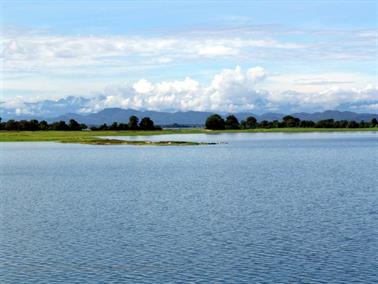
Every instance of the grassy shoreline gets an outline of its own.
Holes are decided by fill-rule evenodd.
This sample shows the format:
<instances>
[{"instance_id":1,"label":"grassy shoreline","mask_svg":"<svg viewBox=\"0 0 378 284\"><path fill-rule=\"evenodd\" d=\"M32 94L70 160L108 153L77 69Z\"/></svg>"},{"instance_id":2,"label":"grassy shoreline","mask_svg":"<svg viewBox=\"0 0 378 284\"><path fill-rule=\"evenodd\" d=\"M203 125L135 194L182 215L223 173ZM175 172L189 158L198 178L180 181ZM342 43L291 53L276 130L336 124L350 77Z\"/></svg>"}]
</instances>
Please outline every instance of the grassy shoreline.
<instances>
[{"instance_id":1,"label":"grassy shoreline","mask_svg":"<svg viewBox=\"0 0 378 284\"><path fill-rule=\"evenodd\" d=\"M333 128L329 129L325 128L284 128L262 129L236 130L224 130L210 131L205 129L197 128L171 130L169 129L158 131L73 131L0 131L0 142L57 142L72 143L95 144L107 145L110 144L147 145L198 145L203 143L180 141L161 141L157 142L143 141L129 141L113 139L107 139L97 138L100 136L145 136L171 134L198 134L242 133L273 133L275 132L290 133L323 132L347 132L370 131L378 131L378 127L372 128Z\"/></svg>"}]
</instances>

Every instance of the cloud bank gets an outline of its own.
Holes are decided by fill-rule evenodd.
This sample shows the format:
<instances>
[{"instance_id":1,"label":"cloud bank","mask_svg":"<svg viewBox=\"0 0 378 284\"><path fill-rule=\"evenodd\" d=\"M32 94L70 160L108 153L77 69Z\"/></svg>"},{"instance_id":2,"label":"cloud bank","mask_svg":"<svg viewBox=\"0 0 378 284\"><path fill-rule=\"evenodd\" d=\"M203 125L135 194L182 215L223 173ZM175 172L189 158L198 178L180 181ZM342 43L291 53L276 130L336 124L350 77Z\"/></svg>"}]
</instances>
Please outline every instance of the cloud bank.
<instances>
[{"instance_id":1,"label":"cloud bank","mask_svg":"<svg viewBox=\"0 0 378 284\"><path fill-rule=\"evenodd\" d=\"M301 111L320 111L330 109L348 110L360 112L378 112L378 90L376 86L368 85L362 88L351 88L331 87L319 92L300 92L288 90L281 92L271 92L261 88L261 84L269 77L269 73L263 68L258 66L246 69L237 66L233 69L225 69L215 75L206 85L189 77L179 80L152 82L146 79L141 79L134 82L110 86L96 95L85 97L68 97L55 100L30 101L26 102L21 98L16 98L0 103L1 111L8 116L17 115L54 116L70 112L83 113L95 112L110 107L131 108L140 110L177 111L188 111L192 110L201 111L226 112L252 112L259 113L272 111L285 113Z\"/></svg>"}]
</instances>

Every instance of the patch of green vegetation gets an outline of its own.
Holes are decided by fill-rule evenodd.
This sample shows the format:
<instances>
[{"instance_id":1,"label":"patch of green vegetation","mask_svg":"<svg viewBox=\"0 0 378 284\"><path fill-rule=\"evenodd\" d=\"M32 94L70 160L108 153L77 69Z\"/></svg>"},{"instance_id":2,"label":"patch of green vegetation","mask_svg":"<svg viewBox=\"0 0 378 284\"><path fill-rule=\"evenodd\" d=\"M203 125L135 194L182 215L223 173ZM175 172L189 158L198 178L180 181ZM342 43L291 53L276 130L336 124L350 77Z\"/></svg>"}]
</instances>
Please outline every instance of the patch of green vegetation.
<instances>
[{"instance_id":1,"label":"patch of green vegetation","mask_svg":"<svg viewBox=\"0 0 378 284\"><path fill-rule=\"evenodd\" d=\"M145 136L156 135L169 134L192 133L201 133L196 131L166 130L160 131L0 131L0 142L44 142L62 142L83 143L93 141L94 139L101 140L106 140L97 137L108 136Z\"/></svg>"},{"instance_id":2,"label":"patch of green vegetation","mask_svg":"<svg viewBox=\"0 0 378 284\"><path fill-rule=\"evenodd\" d=\"M79 143L83 144L102 145L129 145L150 146L181 146L202 145L213 145L217 143L191 142L193 141L132 141L113 139L89 139ZM73 143L71 142L62 142L65 143Z\"/></svg>"}]
</instances>

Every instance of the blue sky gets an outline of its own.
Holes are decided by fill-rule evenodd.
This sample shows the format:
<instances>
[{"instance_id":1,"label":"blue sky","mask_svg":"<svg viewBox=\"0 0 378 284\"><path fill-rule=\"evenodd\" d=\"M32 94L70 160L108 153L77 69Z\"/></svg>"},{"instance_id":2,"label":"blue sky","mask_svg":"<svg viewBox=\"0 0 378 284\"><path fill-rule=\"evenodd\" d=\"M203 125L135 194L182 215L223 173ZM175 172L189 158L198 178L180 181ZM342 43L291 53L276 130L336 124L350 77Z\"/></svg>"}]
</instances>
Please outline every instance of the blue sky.
<instances>
[{"instance_id":1,"label":"blue sky","mask_svg":"<svg viewBox=\"0 0 378 284\"><path fill-rule=\"evenodd\" d=\"M1 35L3 70L2 75L1 110L21 114L43 114L44 110L40 103L46 100L68 104L61 111L91 112L107 107L117 107L174 111L179 110L248 111L258 112L271 111L314 111L331 109L377 112L377 48L378 6L377 1L362 0L357 1L117 1L1 1ZM87 98L75 104L65 98L72 96Z\"/></svg>"},{"instance_id":2,"label":"blue sky","mask_svg":"<svg viewBox=\"0 0 378 284\"><path fill-rule=\"evenodd\" d=\"M162 33L170 31L185 29L233 25L242 24L244 21L255 25L285 25L289 27L314 28L359 28L376 27L376 1L363 0L357 1L350 0L312 1L308 0L296 1L286 1L282 0L270 1L73 1L19 1L3 1L4 16L3 21L5 25L52 29L56 32L67 34L85 33L102 34L135 34L153 32L160 29Z\"/></svg>"}]
</instances>

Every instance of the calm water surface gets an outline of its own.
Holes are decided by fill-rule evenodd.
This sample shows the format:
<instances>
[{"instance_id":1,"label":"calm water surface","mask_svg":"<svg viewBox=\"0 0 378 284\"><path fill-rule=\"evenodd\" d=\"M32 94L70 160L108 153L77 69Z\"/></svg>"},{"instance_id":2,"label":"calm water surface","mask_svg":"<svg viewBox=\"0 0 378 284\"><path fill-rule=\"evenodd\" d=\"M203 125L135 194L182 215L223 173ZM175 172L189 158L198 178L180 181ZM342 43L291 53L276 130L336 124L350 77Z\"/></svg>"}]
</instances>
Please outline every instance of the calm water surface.
<instances>
[{"instance_id":1,"label":"calm water surface","mask_svg":"<svg viewBox=\"0 0 378 284\"><path fill-rule=\"evenodd\" d=\"M264 134L239 134L170 136L149 137L148 140L191 140L229 143L212 146L175 146L167 147L118 145L106 146L48 143L0 143L0 283L155 283L180 282L189 283L378 283L378 137L376 133L325 133L289 134L269 133Z\"/></svg>"}]
</instances>

